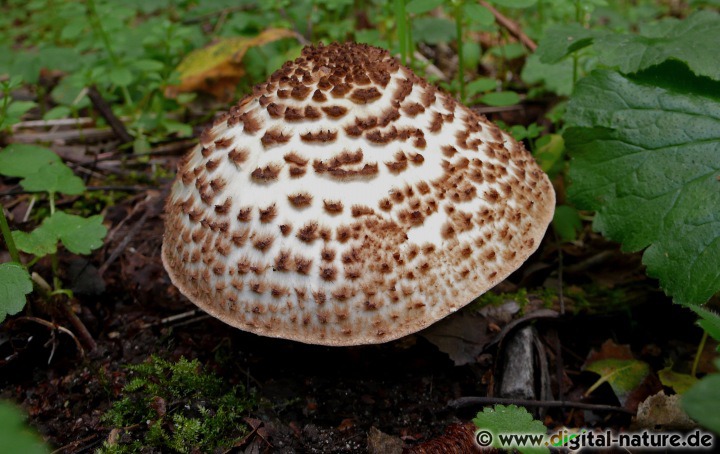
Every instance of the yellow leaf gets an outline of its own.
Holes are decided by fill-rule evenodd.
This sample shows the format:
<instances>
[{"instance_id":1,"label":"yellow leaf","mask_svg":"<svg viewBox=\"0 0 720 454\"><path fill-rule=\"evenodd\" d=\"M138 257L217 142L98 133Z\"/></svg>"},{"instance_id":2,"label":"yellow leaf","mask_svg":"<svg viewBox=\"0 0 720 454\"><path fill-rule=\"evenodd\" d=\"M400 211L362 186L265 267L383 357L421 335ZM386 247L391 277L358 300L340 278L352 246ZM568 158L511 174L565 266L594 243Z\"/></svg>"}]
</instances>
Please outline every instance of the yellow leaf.
<instances>
[{"instance_id":1,"label":"yellow leaf","mask_svg":"<svg viewBox=\"0 0 720 454\"><path fill-rule=\"evenodd\" d=\"M242 59L249 48L260 46L284 38L293 38L297 36L295 32L287 29L267 29L254 38L241 37L223 38L211 45L195 50L186 56L177 67L181 81L179 85L168 87L165 91L165 95L171 98L182 92L204 91L210 93L220 100L229 101L234 95L236 85L245 74Z\"/></svg>"}]
</instances>

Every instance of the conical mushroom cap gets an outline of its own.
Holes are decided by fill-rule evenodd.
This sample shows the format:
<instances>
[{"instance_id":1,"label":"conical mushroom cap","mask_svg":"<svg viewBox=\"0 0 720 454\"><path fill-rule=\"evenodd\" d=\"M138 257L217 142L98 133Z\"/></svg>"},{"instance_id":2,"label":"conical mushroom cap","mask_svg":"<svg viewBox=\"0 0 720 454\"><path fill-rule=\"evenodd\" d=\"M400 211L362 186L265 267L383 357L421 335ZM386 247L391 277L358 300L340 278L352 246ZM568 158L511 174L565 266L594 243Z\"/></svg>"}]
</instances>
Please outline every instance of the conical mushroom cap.
<instances>
[{"instance_id":1,"label":"conical mushroom cap","mask_svg":"<svg viewBox=\"0 0 720 454\"><path fill-rule=\"evenodd\" d=\"M224 322L250 332L315 344L350 345L386 342L417 331L458 310L511 274L536 250L553 215L555 196L551 183L527 151L508 134L426 82L381 49L359 44L306 47L299 58L286 64L202 134L200 144L183 159L167 203L162 259L174 284L196 305Z\"/></svg>"}]
</instances>

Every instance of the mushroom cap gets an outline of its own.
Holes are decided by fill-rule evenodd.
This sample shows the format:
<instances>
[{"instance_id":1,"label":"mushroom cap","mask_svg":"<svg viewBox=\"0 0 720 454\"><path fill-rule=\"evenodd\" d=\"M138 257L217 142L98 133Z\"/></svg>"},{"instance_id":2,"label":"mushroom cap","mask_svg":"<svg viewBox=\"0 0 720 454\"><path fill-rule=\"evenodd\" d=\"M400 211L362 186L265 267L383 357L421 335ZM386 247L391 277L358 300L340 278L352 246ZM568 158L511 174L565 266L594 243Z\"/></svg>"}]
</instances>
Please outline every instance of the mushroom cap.
<instances>
[{"instance_id":1,"label":"mushroom cap","mask_svg":"<svg viewBox=\"0 0 720 454\"><path fill-rule=\"evenodd\" d=\"M386 342L417 331L458 310L511 274L536 250L553 215L555 196L550 181L520 142L398 63L386 50L352 43L304 48L300 57L286 64L201 134L200 144L184 157L167 203L162 258L173 283L196 305L224 322L249 332L308 343L338 346Z\"/></svg>"}]
</instances>

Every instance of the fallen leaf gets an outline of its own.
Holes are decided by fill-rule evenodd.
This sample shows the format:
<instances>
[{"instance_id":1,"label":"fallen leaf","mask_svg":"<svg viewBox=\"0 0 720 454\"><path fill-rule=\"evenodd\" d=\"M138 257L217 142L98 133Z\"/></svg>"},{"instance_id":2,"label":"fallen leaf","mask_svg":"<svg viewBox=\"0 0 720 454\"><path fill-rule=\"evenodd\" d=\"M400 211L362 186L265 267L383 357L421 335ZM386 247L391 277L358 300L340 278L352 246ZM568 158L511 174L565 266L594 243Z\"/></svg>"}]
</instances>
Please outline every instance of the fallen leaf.
<instances>
[{"instance_id":1,"label":"fallen leaf","mask_svg":"<svg viewBox=\"0 0 720 454\"><path fill-rule=\"evenodd\" d=\"M647 398L639 405L637 415L633 425L638 429L646 429L655 430L659 429L670 430L688 430L698 425L685 413L681 406L681 396L676 394L669 396L665 395L664 390Z\"/></svg>"},{"instance_id":2,"label":"fallen leaf","mask_svg":"<svg viewBox=\"0 0 720 454\"><path fill-rule=\"evenodd\" d=\"M236 85L246 73L242 64L242 60L248 49L266 44L284 38L293 38L297 36L295 32L285 29L268 29L253 38L243 37L223 38L210 45L192 52L183 59L176 69L180 74L180 84L176 86L169 86L165 91L166 96L172 98L183 92L204 91L210 93L219 100L228 101L234 96Z\"/></svg>"},{"instance_id":3,"label":"fallen leaf","mask_svg":"<svg viewBox=\"0 0 720 454\"><path fill-rule=\"evenodd\" d=\"M684 374L673 371L670 367L666 367L658 372L659 379L663 385L672 389L678 394L683 394L688 389L696 383L699 380L693 376L688 374Z\"/></svg>"}]
</instances>

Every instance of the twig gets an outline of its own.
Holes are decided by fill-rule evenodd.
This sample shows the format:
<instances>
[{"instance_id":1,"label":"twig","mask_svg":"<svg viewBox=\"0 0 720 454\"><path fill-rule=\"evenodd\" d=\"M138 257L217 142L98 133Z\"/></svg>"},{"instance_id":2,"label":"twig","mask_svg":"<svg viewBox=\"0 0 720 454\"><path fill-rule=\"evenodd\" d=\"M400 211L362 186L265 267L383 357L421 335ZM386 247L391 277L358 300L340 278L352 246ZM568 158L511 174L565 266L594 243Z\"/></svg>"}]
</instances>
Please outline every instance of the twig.
<instances>
[{"instance_id":1,"label":"twig","mask_svg":"<svg viewBox=\"0 0 720 454\"><path fill-rule=\"evenodd\" d=\"M630 414L634 414L634 412L622 407L608 405L594 404L566 401L541 401L521 399L486 397L462 397L448 402L448 406L452 408L459 408L476 405L488 405L501 404L505 405L512 404L520 406L541 407L553 408L558 407L564 407L581 409L585 410L608 411Z\"/></svg>"},{"instance_id":2,"label":"twig","mask_svg":"<svg viewBox=\"0 0 720 454\"><path fill-rule=\"evenodd\" d=\"M97 438L100 434L94 434L84 438L74 441L70 443L51 452L51 454L58 454L62 452L68 451L73 452L80 452L77 449L78 445Z\"/></svg>"},{"instance_id":3,"label":"twig","mask_svg":"<svg viewBox=\"0 0 720 454\"><path fill-rule=\"evenodd\" d=\"M102 117L106 120L122 143L123 144L129 143L133 141L133 137L128 133L123 123L113 112L111 107L94 86L88 88L88 96Z\"/></svg>"},{"instance_id":4,"label":"twig","mask_svg":"<svg viewBox=\"0 0 720 454\"><path fill-rule=\"evenodd\" d=\"M537 48L537 44L523 32L519 25L505 16L486 1L480 0L479 3L493 14L500 25L508 30L508 32L516 38L529 49L534 52Z\"/></svg>"},{"instance_id":5,"label":"twig","mask_svg":"<svg viewBox=\"0 0 720 454\"><path fill-rule=\"evenodd\" d=\"M80 342L73 332L66 328L57 324L37 317L29 316L21 316L13 319L13 323L17 322L28 321L34 322L46 327L52 330L57 330L71 337L75 343L79 353L80 353L81 357L85 357L85 352Z\"/></svg>"},{"instance_id":6,"label":"twig","mask_svg":"<svg viewBox=\"0 0 720 454\"><path fill-rule=\"evenodd\" d=\"M45 127L68 126L84 126L93 124L94 122L93 118L89 117L80 117L78 118L65 118L50 120L30 120L17 123L13 125L13 130L26 128Z\"/></svg>"},{"instance_id":7,"label":"twig","mask_svg":"<svg viewBox=\"0 0 720 454\"><path fill-rule=\"evenodd\" d=\"M111 129L103 128L85 128L78 129L42 132L38 132L14 134L9 140L12 142L23 143L36 143L62 141L67 141L77 139L82 139L86 141L91 140L103 140L116 136Z\"/></svg>"},{"instance_id":8,"label":"twig","mask_svg":"<svg viewBox=\"0 0 720 454\"><path fill-rule=\"evenodd\" d=\"M84 324L74 312L67 301L64 301L59 304L63 312L79 335L87 347L89 347L90 351L94 351L97 347L95 340L89 332Z\"/></svg>"},{"instance_id":9,"label":"twig","mask_svg":"<svg viewBox=\"0 0 720 454\"><path fill-rule=\"evenodd\" d=\"M146 210L136 224L132 227L128 233L111 253L107 260L101 266L98 271L99 276L103 276L103 275L107 269L117 258L124 250L129 243L136 235L144 225L147 220L150 212Z\"/></svg>"}]
</instances>

